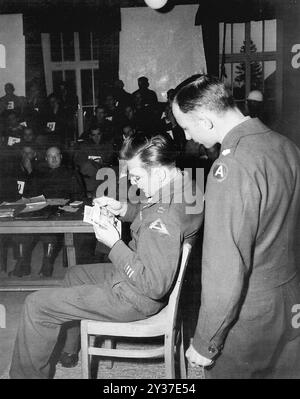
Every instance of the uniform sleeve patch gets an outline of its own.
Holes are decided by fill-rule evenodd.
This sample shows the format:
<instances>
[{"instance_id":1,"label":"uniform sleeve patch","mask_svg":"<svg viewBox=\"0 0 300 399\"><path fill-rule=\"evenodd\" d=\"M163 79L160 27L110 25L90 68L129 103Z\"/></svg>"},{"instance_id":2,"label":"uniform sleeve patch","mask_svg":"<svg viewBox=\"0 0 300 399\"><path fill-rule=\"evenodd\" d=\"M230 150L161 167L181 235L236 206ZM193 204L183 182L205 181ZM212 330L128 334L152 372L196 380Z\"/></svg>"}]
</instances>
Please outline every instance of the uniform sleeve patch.
<instances>
[{"instance_id":1,"label":"uniform sleeve patch","mask_svg":"<svg viewBox=\"0 0 300 399\"><path fill-rule=\"evenodd\" d=\"M149 229L155 230L163 234L170 235L170 234L167 229L164 223L162 223L161 219L157 219L149 225Z\"/></svg>"},{"instance_id":2,"label":"uniform sleeve patch","mask_svg":"<svg viewBox=\"0 0 300 399\"><path fill-rule=\"evenodd\" d=\"M213 174L214 178L221 182L221 181L225 180L228 174L228 170L227 166L223 163L217 163L213 168Z\"/></svg>"}]
</instances>

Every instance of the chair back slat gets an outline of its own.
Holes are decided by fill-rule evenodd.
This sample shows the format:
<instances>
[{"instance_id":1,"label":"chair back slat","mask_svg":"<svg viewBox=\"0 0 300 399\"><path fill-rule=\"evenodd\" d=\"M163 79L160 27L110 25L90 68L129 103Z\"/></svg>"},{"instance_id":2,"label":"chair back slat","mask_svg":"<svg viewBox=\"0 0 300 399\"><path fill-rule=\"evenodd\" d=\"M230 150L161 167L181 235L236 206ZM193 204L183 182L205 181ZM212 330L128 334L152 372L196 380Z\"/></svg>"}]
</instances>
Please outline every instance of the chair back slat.
<instances>
[{"instance_id":1,"label":"chair back slat","mask_svg":"<svg viewBox=\"0 0 300 399\"><path fill-rule=\"evenodd\" d=\"M172 329L176 320L179 301L181 291L189 258L191 251L191 244L187 242L183 244L183 247L181 255L180 266L178 273L177 279L173 289L170 295L168 305L168 313L171 318L172 316Z\"/></svg>"}]
</instances>

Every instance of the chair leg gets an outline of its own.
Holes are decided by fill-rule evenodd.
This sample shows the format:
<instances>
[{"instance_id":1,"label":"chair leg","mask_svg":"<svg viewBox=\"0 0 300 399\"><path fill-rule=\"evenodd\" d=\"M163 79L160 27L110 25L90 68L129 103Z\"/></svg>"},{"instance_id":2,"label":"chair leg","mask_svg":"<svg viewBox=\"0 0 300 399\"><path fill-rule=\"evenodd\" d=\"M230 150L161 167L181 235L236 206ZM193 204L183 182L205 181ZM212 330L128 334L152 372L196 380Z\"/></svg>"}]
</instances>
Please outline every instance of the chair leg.
<instances>
[{"instance_id":1,"label":"chair leg","mask_svg":"<svg viewBox=\"0 0 300 399\"><path fill-rule=\"evenodd\" d=\"M104 340L104 342L103 347L106 348L111 349L115 349L116 345L115 340L112 338L108 338ZM113 367L114 362L113 359L108 359L110 360L105 360L106 364L106 368L108 369L112 369Z\"/></svg>"},{"instance_id":2,"label":"chair leg","mask_svg":"<svg viewBox=\"0 0 300 399\"><path fill-rule=\"evenodd\" d=\"M88 353L88 335L87 326L86 324L83 320L81 323L81 344L82 364L82 378L85 379L89 379L90 377L90 356Z\"/></svg>"},{"instance_id":3,"label":"chair leg","mask_svg":"<svg viewBox=\"0 0 300 399\"><path fill-rule=\"evenodd\" d=\"M180 333L180 338L179 357L180 373L180 377L181 379L185 379L187 378L186 363L184 343L183 326L183 324L181 324Z\"/></svg>"},{"instance_id":4,"label":"chair leg","mask_svg":"<svg viewBox=\"0 0 300 399\"><path fill-rule=\"evenodd\" d=\"M165 336L165 344L164 342L165 350L165 378L168 379L175 379L175 360L174 355L174 334L173 332L171 333L167 333Z\"/></svg>"}]
</instances>

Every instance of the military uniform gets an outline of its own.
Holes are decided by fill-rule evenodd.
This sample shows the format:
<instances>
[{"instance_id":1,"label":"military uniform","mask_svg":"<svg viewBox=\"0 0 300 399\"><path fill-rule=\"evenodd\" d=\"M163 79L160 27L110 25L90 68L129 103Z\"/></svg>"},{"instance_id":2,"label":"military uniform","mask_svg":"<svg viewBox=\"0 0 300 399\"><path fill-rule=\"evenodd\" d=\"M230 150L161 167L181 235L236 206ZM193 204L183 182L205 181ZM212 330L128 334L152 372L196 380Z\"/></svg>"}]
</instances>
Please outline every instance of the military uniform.
<instances>
[{"instance_id":1,"label":"military uniform","mask_svg":"<svg viewBox=\"0 0 300 399\"><path fill-rule=\"evenodd\" d=\"M12 378L47 378L49 374L49 359L57 340L60 327L64 322L91 318L104 321L129 321L143 319L156 313L165 305L177 271L181 249L185 240L193 240L202 222L202 200L195 213L188 213L187 206L191 206L187 199L187 195L183 195L183 202L176 204L176 190L183 190L185 194L191 193L192 184L188 178L183 179L181 172L176 179L182 182L180 189L177 184L169 196L162 193L151 202L129 207L124 220L133 220L131 227L132 239L128 247L120 239L112 248L108 256L113 264L82 266L72 267L66 274L63 288L41 290L30 295L26 299L16 340L10 373Z\"/></svg>"},{"instance_id":2,"label":"military uniform","mask_svg":"<svg viewBox=\"0 0 300 399\"><path fill-rule=\"evenodd\" d=\"M300 151L290 140L270 130L257 119L249 119L232 129L224 138L219 157L214 163L208 177L205 198L206 203L202 270L202 290L201 305L197 327L193 342L194 347L201 355L215 360L215 365L207 371L207 376L213 378L300 378L300 329L293 326L293 306L300 303L299 279L295 264L293 244L300 197Z\"/></svg>"}]
</instances>

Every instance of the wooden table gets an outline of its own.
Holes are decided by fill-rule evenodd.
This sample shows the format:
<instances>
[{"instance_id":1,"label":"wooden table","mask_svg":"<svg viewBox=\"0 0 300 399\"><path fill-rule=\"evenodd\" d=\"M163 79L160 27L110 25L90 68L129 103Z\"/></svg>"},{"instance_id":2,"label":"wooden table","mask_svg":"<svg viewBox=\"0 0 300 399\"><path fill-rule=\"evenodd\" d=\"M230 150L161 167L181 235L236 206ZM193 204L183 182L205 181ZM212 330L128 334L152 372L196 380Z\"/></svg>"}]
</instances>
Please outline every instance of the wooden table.
<instances>
[{"instance_id":1,"label":"wooden table","mask_svg":"<svg viewBox=\"0 0 300 399\"><path fill-rule=\"evenodd\" d=\"M68 267L76 266L76 257L73 236L74 233L93 233L93 227L90 225L82 221L81 213L77 216L76 214L77 219L68 217L67 219L58 217L54 219L40 220L14 220L0 221L0 234L18 234L63 233L67 252ZM59 285L59 280L46 280L24 281L20 280L6 280L4 285L0 283L0 291L30 291L38 289L42 287L50 287Z\"/></svg>"}]
</instances>

